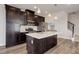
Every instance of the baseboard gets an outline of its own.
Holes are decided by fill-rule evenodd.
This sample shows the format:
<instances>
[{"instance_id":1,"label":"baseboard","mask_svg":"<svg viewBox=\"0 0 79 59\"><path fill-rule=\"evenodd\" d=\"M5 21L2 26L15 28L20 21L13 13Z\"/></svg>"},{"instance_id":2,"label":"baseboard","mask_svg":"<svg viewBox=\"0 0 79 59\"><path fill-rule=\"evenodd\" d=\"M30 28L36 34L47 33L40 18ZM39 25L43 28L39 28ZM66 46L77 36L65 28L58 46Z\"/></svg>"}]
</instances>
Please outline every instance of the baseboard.
<instances>
[{"instance_id":1,"label":"baseboard","mask_svg":"<svg viewBox=\"0 0 79 59\"><path fill-rule=\"evenodd\" d=\"M58 36L58 38L61 38L71 40L71 38L63 36Z\"/></svg>"},{"instance_id":2,"label":"baseboard","mask_svg":"<svg viewBox=\"0 0 79 59\"><path fill-rule=\"evenodd\" d=\"M5 44L0 44L0 46L5 46Z\"/></svg>"},{"instance_id":3,"label":"baseboard","mask_svg":"<svg viewBox=\"0 0 79 59\"><path fill-rule=\"evenodd\" d=\"M0 46L0 50L5 48L5 46Z\"/></svg>"}]
</instances>

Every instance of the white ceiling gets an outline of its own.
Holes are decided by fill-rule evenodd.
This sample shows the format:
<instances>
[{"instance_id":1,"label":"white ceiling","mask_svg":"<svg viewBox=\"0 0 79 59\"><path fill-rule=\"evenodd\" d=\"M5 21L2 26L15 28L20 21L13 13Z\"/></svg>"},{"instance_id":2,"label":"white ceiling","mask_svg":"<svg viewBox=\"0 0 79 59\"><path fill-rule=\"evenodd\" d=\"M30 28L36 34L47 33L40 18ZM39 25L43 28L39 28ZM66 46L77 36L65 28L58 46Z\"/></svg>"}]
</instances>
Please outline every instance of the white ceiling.
<instances>
[{"instance_id":1,"label":"white ceiling","mask_svg":"<svg viewBox=\"0 0 79 59\"><path fill-rule=\"evenodd\" d=\"M19 8L23 10L28 9L35 11L34 6L38 6L36 7L40 8L41 12L40 15L44 16L48 16L47 15L45 12L45 11L49 11L47 12L53 14L55 12L57 12L64 11L68 13L73 12L79 11L79 4L9 4L9 5ZM36 12L36 14L37 14L37 13Z\"/></svg>"}]
</instances>

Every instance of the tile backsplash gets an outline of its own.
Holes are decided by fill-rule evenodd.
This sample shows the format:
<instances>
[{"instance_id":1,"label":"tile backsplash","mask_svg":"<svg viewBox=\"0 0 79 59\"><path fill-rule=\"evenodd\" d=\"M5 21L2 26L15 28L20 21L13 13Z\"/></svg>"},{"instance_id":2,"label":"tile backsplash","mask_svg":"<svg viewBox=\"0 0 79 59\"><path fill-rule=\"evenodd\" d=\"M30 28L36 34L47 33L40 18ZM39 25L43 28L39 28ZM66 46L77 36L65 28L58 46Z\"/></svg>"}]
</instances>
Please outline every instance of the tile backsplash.
<instances>
[{"instance_id":1,"label":"tile backsplash","mask_svg":"<svg viewBox=\"0 0 79 59\"><path fill-rule=\"evenodd\" d=\"M22 25L20 28L20 32L26 32L26 29L31 28L36 31L38 30L37 27L38 26L32 26Z\"/></svg>"}]
</instances>

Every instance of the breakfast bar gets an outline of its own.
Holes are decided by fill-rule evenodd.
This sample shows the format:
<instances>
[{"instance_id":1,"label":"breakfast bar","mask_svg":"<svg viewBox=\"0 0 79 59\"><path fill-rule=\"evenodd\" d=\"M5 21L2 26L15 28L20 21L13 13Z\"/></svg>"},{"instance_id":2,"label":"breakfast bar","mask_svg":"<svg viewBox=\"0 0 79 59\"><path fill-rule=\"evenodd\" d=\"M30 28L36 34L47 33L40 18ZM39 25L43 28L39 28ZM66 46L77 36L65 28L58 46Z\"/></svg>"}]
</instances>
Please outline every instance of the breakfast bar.
<instances>
[{"instance_id":1,"label":"breakfast bar","mask_svg":"<svg viewBox=\"0 0 79 59\"><path fill-rule=\"evenodd\" d=\"M41 32L37 33L39 32L35 33L30 33L26 34L27 44L27 53L30 54L41 54L47 51L53 47L57 45L57 32L48 31L46 32Z\"/></svg>"}]
</instances>

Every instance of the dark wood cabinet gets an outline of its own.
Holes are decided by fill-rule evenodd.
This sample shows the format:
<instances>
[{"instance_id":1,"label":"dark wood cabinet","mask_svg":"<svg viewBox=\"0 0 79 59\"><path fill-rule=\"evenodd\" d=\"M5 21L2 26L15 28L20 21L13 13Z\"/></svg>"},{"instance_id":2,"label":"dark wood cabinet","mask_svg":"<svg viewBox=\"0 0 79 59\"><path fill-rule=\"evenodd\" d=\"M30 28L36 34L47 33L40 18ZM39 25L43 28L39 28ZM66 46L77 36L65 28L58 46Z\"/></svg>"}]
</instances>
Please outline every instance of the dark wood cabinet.
<instances>
[{"instance_id":1,"label":"dark wood cabinet","mask_svg":"<svg viewBox=\"0 0 79 59\"><path fill-rule=\"evenodd\" d=\"M20 36L25 34L21 34L20 31L20 26L22 25L26 25L30 22L27 20L31 20L30 23L34 24L31 26L35 25L38 26L40 22L43 21L44 21L44 17L40 17L36 18L35 17L34 11L26 9L24 12L22 11L18 8L12 6L6 5L5 4L6 14L6 47L9 47L14 46L20 43L22 42L20 41L24 42L22 41L23 36ZM19 35L21 39L19 39L18 40ZM41 18L41 21L40 20ZM25 37L24 36L24 38L25 38ZM25 41L25 40L24 39L24 41ZM21 37L22 37L22 38L21 38Z\"/></svg>"},{"instance_id":2,"label":"dark wood cabinet","mask_svg":"<svg viewBox=\"0 0 79 59\"><path fill-rule=\"evenodd\" d=\"M43 16L35 15L34 20L37 22L44 22L45 20L45 18Z\"/></svg>"},{"instance_id":3,"label":"dark wood cabinet","mask_svg":"<svg viewBox=\"0 0 79 59\"><path fill-rule=\"evenodd\" d=\"M25 33L17 33L17 38L16 36L17 40L17 44L25 43L26 41L26 37Z\"/></svg>"},{"instance_id":4,"label":"dark wood cabinet","mask_svg":"<svg viewBox=\"0 0 79 59\"><path fill-rule=\"evenodd\" d=\"M41 16L37 15L34 16L35 25L40 26L38 25L42 22L45 22L45 18Z\"/></svg>"},{"instance_id":5,"label":"dark wood cabinet","mask_svg":"<svg viewBox=\"0 0 79 59\"><path fill-rule=\"evenodd\" d=\"M34 14L35 12L27 9L25 10L26 16L27 25L29 23L35 25L35 26L39 26L40 23L45 21L45 18L42 16L36 15Z\"/></svg>"},{"instance_id":6,"label":"dark wood cabinet","mask_svg":"<svg viewBox=\"0 0 79 59\"><path fill-rule=\"evenodd\" d=\"M34 20L34 11L27 9L25 11L26 15L26 19L29 20Z\"/></svg>"},{"instance_id":7,"label":"dark wood cabinet","mask_svg":"<svg viewBox=\"0 0 79 59\"><path fill-rule=\"evenodd\" d=\"M20 12L20 19L22 23L22 25L26 25L27 24L25 12L21 11Z\"/></svg>"},{"instance_id":8,"label":"dark wood cabinet","mask_svg":"<svg viewBox=\"0 0 79 59\"><path fill-rule=\"evenodd\" d=\"M35 25L34 22L35 24L34 19L34 14L35 16L34 11L27 9L26 8L25 12L27 25L31 25L31 26Z\"/></svg>"},{"instance_id":9,"label":"dark wood cabinet","mask_svg":"<svg viewBox=\"0 0 79 59\"><path fill-rule=\"evenodd\" d=\"M17 34L19 34L20 30L20 26L25 23L25 21L24 17L23 12L19 11L21 10L19 9L18 8L6 5L5 4L6 10L6 47L9 47L14 46L18 44L17 42L18 38L17 40Z\"/></svg>"},{"instance_id":10,"label":"dark wood cabinet","mask_svg":"<svg viewBox=\"0 0 79 59\"><path fill-rule=\"evenodd\" d=\"M39 54L43 53L47 51L51 48L57 45L57 35L54 35L52 36L40 39L37 39L33 37L29 36L27 36L27 52L30 54Z\"/></svg>"}]
</instances>

